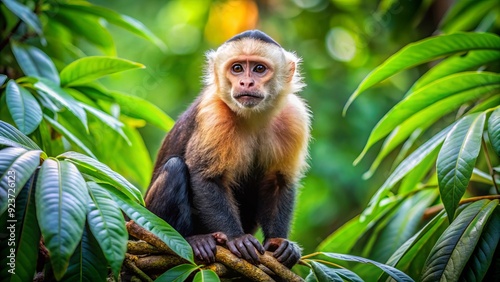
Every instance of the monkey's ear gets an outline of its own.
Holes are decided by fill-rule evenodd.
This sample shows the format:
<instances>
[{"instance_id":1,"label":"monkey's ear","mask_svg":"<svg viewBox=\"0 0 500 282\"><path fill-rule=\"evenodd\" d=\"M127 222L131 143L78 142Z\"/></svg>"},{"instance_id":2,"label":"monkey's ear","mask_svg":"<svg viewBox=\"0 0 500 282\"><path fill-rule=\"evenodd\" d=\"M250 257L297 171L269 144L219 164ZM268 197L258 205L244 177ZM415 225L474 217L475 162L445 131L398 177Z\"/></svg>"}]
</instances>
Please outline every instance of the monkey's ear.
<instances>
[{"instance_id":1,"label":"monkey's ear","mask_svg":"<svg viewBox=\"0 0 500 282\"><path fill-rule=\"evenodd\" d=\"M296 63L294 61L290 61L288 65L288 72L286 80L288 83L291 82L295 74L296 67Z\"/></svg>"}]
</instances>

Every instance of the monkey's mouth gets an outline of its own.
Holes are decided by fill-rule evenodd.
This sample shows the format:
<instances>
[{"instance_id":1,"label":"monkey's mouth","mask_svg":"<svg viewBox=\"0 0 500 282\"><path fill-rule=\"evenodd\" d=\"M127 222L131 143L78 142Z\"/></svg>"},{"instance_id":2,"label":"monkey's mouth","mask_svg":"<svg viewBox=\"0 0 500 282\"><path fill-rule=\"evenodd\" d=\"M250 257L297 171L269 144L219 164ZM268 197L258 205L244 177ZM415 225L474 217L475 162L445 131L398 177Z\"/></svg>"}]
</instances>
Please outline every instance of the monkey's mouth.
<instances>
[{"instance_id":1,"label":"monkey's mouth","mask_svg":"<svg viewBox=\"0 0 500 282\"><path fill-rule=\"evenodd\" d=\"M233 95L233 96L242 106L251 108L255 106L261 102L264 98L261 94L252 92L243 92Z\"/></svg>"}]
</instances>

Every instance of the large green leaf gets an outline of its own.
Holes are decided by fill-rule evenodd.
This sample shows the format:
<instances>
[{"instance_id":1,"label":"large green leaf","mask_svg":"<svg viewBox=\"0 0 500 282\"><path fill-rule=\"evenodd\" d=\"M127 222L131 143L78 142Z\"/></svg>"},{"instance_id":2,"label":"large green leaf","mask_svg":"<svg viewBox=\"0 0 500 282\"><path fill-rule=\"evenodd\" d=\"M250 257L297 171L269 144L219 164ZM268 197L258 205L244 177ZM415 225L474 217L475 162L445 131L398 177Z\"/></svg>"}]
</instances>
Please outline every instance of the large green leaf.
<instances>
[{"instance_id":1,"label":"large green leaf","mask_svg":"<svg viewBox=\"0 0 500 282\"><path fill-rule=\"evenodd\" d=\"M23 187L33 174L40 163L40 157L43 152L38 150L28 151L22 148L11 147L0 150L0 214L4 213L8 207L8 203L12 203Z\"/></svg>"},{"instance_id":2,"label":"large green leaf","mask_svg":"<svg viewBox=\"0 0 500 282\"><path fill-rule=\"evenodd\" d=\"M42 119L42 111L40 106L37 101L28 90L16 84L15 80L10 80L7 85L6 92L6 100L8 107L10 113L19 130L25 134L31 134L38 126Z\"/></svg>"},{"instance_id":3,"label":"large green leaf","mask_svg":"<svg viewBox=\"0 0 500 282\"><path fill-rule=\"evenodd\" d=\"M78 138L69 130L53 119L46 115L44 115L44 119L52 126L52 128L64 136L69 141L73 143L79 148L89 155L95 158L95 156L91 150Z\"/></svg>"},{"instance_id":4,"label":"large green leaf","mask_svg":"<svg viewBox=\"0 0 500 282\"><path fill-rule=\"evenodd\" d=\"M484 19L487 13L493 10L498 6L498 2L493 0L488 0L486 1L459 1L462 2L470 2L466 9L461 9L460 13L455 17L448 17L440 23L440 30L444 33L451 33L464 30L473 30L477 25L480 21Z\"/></svg>"},{"instance_id":5,"label":"large green leaf","mask_svg":"<svg viewBox=\"0 0 500 282\"><path fill-rule=\"evenodd\" d=\"M81 58L67 65L60 73L62 86L70 86L81 85L95 80L108 75L128 70L140 68L144 68L144 65L120 58L100 56L93 56Z\"/></svg>"},{"instance_id":6,"label":"large green leaf","mask_svg":"<svg viewBox=\"0 0 500 282\"><path fill-rule=\"evenodd\" d=\"M12 51L15 57L17 62L26 76L30 76L40 78L45 78L50 81L56 84L60 83L59 75L55 66L51 59L44 52L37 48L33 46L19 44L12 42L11 45Z\"/></svg>"},{"instance_id":7,"label":"large green leaf","mask_svg":"<svg viewBox=\"0 0 500 282\"><path fill-rule=\"evenodd\" d=\"M491 201L487 200L480 200L470 205L462 212L457 217L443 233L434 246L425 264L421 281L423 282L430 281L458 281L461 273L474 250L488 219L498 205L498 200Z\"/></svg>"},{"instance_id":8,"label":"large green leaf","mask_svg":"<svg viewBox=\"0 0 500 282\"><path fill-rule=\"evenodd\" d=\"M141 194L140 190L133 185L119 174L112 170L106 165L94 159L79 153L75 152L66 152L56 157L59 159L65 159L73 163L78 166L79 170L93 177L95 177L96 181L100 181L108 183L112 185L130 198L143 205L144 205L144 201Z\"/></svg>"},{"instance_id":9,"label":"large green leaf","mask_svg":"<svg viewBox=\"0 0 500 282\"><path fill-rule=\"evenodd\" d=\"M107 281L108 272L106 258L105 258L99 245L89 229L88 225L85 226L81 241L72 256L67 271L61 281L67 281L71 282L76 281Z\"/></svg>"},{"instance_id":10,"label":"large green leaf","mask_svg":"<svg viewBox=\"0 0 500 282\"><path fill-rule=\"evenodd\" d=\"M488 135L492 146L498 157L499 156L500 158L500 107L497 108L497 109L492 112L488 120Z\"/></svg>"},{"instance_id":11,"label":"large green leaf","mask_svg":"<svg viewBox=\"0 0 500 282\"><path fill-rule=\"evenodd\" d=\"M123 131L124 124L122 122L110 115L93 107L83 103L79 103L82 108L83 108L89 113L98 119L104 124L106 125L121 136L126 141L129 146L131 145L131 142L127 136Z\"/></svg>"},{"instance_id":12,"label":"large green leaf","mask_svg":"<svg viewBox=\"0 0 500 282\"><path fill-rule=\"evenodd\" d=\"M91 87L86 86L82 87L76 87L76 89L97 100L102 100L117 103L120 107L121 113L134 118L143 119L152 124L168 132L174 125L174 120L163 112L163 111L153 104L139 97L127 95L119 92L107 90L101 87Z\"/></svg>"},{"instance_id":13,"label":"large green leaf","mask_svg":"<svg viewBox=\"0 0 500 282\"><path fill-rule=\"evenodd\" d=\"M16 239L16 245L11 245L11 247L16 247L16 259L15 275L12 275L10 281L30 281L32 280L36 270L36 264L33 263L38 256L39 248L39 243L41 235L36 217L35 202L35 181L32 180L36 177L33 176L26 184L16 200L16 222L13 224L17 226Z\"/></svg>"},{"instance_id":14,"label":"large green leaf","mask_svg":"<svg viewBox=\"0 0 500 282\"><path fill-rule=\"evenodd\" d=\"M475 250L461 274L460 281L482 281L488 270L492 261L495 251L499 245L500 237L500 210L497 206L496 211L492 215L484 229Z\"/></svg>"},{"instance_id":15,"label":"large green leaf","mask_svg":"<svg viewBox=\"0 0 500 282\"><path fill-rule=\"evenodd\" d=\"M180 282L184 281L195 271L200 267L192 264L181 264L170 269L164 273L156 279L155 278L155 282Z\"/></svg>"},{"instance_id":16,"label":"large green leaf","mask_svg":"<svg viewBox=\"0 0 500 282\"><path fill-rule=\"evenodd\" d=\"M85 181L76 167L70 162L51 159L47 159L43 164L40 170L37 182L36 191L36 196L37 216L44 242L49 252L51 263L54 273L56 279L61 279L66 271L71 256L77 247L82 236L86 217L87 206L89 198Z\"/></svg>"},{"instance_id":17,"label":"large green leaf","mask_svg":"<svg viewBox=\"0 0 500 282\"><path fill-rule=\"evenodd\" d=\"M309 260L308 262L311 266L311 271L315 278L317 282L330 282L328 281L337 282L343 282L343 278L339 276L333 268L328 267L321 263L319 263L313 260Z\"/></svg>"},{"instance_id":18,"label":"large green leaf","mask_svg":"<svg viewBox=\"0 0 500 282\"><path fill-rule=\"evenodd\" d=\"M43 35L42 26L40 21L37 15L26 6L15 0L2 0L3 4L14 14L20 19L33 29L37 34L41 36Z\"/></svg>"},{"instance_id":19,"label":"large green leaf","mask_svg":"<svg viewBox=\"0 0 500 282\"><path fill-rule=\"evenodd\" d=\"M102 7L90 4L90 3L82 1L76 1L69 4L58 3L58 8L62 10L73 11L86 14L97 16L105 19L111 23L119 26L129 31L154 43L163 50L167 49L166 48L163 42L155 35L145 26L140 22L132 18L118 13L112 10Z\"/></svg>"},{"instance_id":20,"label":"large green leaf","mask_svg":"<svg viewBox=\"0 0 500 282\"><path fill-rule=\"evenodd\" d=\"M436 166L441 197L443 203L447 212L450 223L453 219L460 200L464 194L467 187L480 151L482 135L485 121L485 113L476 113L460 119L448 134L438 155Z\"/></svg>"},{"instance_id":21,"label":"large green leaf","mask_svg":"<svg viewBox=\"0 0 500 282\"><path fill-rule=\"evenodd\" d=\"M193 282L219 282L220 280L216 273L212 270L208 269L203 269L196 273L196 274L193 280Z\"/></svg>"},{"instance_id":22,"label":"large green leaf","mask_svg":"<svg viewBox=\"0 0 500 282\"><path fill-rule=\"evenodd\" d=\"M118 277L127 248L128 233L125 226L125 222L119 206L113 201L108 191L104 189L97 184L92 182L87 182L91 199L88 209L87 220L91 231L103 252L115 276Z\"/></svg>"},{"instance_id":23,"label":"large green leaf","mask_svg":"<svg viewBox=\"0 0 500 282\"><path fill-rule=\"evenodd\" d=\"M36 150L40 150L39 146L29 138L17 129L11 125L1 120L0 121L0 144L10 146L22 147L28 150L32 149Z\"/></svg>"},{"instance_id":24,"label":"large green leaf","mask_svg":"<svg viewBox=\"0 0 500 282\"><path fill-rule=\"evenodd\" d=\"M69 110L72 114L76 116L86 129L88 132L87 116L85 111L78 103L74 98L57 85L41 78L39 81L34 84L35 87L41 95L51 100L55 103L63 106Z\"/></svg>"},{"instance_id":25,"label":"large green leaf","mask_svg":"<svg viewBox=\"0 0 500 282\"><path fill-rule=\"evenodd\" d=\"M403 70L453 54L475 50L500 50L500 37L494 34L486 33L454 33L456 34L443 35L427 38L417 42L407 45L389 58L369 74L368 74L348 100L344 108L344 114L350 105L363 91Z\"/></svg>"},{"instance_id":26,"label":"large green leaf","mask_svg":"<svg viewBox=\"0 0 500 282\"><path fill-rule=\"evenodd\" d=\"M138 224L158 237L170 247L177 254L190 262L194 263L193 251L185 239L172 227L166 222L139 204L127 197L121 192L112 187L108 187L112 197L118 204L127 216Z\"/></svg>"},{"instance_id":27,"label":"large green leaf","mask_svg":"<svg viewBox=\"0 0 500 282\"><path fill-rule=\"evenodd\" d=\"M351 255L344 254L330 253L322 253L323 255L339 260L362 263L365 264L370 264L374 265L382 270L390 276L396 281L405 281L412 282L413 280L409 276L397 269L391 266L380 263L369 259Z\"/></svg>"},{"instance_id":28,"label":"large green leaf","mask_svg":"<svg viewBox=\"0 0 500 282\"><path fill-rule=\"evenodd\" d=\"M445 102L439 103L443 99L457 95L461 95L462 99L469 100L480 97L493 91L498 91L500 84L500 74L484 72L463 72L465 73L454 74L438 80L423 87L409 95L395 106L380 120L372 131L365 147L360 155L355 161L355 163L359 162L369 148L388 134L404 121L411 118L411 122L417 125L415 128L419 125L425 122L427 118L431 119L435 119L439 117L441 111L448 111L448 107L456 107L460 100L459 98L451 98ZM426 115L418 115L421 111ZM438 113L426 109L432 109Z\"/></svg>"}]
</instances>

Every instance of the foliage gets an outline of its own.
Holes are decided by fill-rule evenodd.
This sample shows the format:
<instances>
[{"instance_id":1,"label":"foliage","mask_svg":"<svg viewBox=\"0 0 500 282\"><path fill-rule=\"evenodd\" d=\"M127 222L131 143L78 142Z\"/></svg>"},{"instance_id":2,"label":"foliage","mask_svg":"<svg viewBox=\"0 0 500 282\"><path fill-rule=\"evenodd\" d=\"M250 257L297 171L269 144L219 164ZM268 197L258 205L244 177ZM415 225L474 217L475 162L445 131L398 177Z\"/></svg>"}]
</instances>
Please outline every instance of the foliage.
<instances>
[{"instance_id":1,"label":"foliage","mask_svg":"<svg viewBox=\"0 0 500 282\"><path fill-rule=\"evenodd\" d=\"M430 62L440 60L417 80L405 94L403 99L385 114L374 127L362 153L354 163L358 163L368 150L378 141L385 140L367 176L372 175L384 159L392 160L394 169L372 198L364 212L336 231L319 246L318 250L359 254L395 267L418 281L483 281L499 280L497 269L499 259L500 219L498 166L500 159L498 137L500 130L498 123L500 115L500 75L496 63L500 57L500 36L485 32L460 32L457 26L480 22L480 15L472 15L467 11L484 5L486 1L464 1L451 8L441 25L444 34L427 38L405 46L368 74L352 95L343 111L363 92L386 79L406 69ZM370 277L386 280L388 275L369 271ZM396 158L388 157L398 146L401 150ZM358 273L369 273L357 267Z\"/></svg>"}]
</instances>

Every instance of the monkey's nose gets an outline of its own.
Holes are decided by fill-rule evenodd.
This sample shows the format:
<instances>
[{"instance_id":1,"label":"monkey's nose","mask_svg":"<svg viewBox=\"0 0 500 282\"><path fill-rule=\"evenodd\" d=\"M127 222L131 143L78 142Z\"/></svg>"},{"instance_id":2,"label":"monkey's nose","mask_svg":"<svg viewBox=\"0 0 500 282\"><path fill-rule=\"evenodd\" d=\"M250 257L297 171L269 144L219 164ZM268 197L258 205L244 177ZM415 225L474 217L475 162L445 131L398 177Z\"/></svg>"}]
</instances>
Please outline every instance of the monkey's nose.
<instances>
[{"instance_id":1,"label":"monkey's nose","mask_svg":"<svg viewBox=\"0 0 500 282\"><path fill-rule=\"evenodd\" d=\"M245 88L250 88L254 86L255 84L254 80L252 79L245 80L245 79L240 81L240 86L241 86Z\"/></svg>"}]
</instances>

